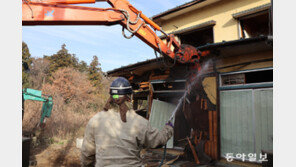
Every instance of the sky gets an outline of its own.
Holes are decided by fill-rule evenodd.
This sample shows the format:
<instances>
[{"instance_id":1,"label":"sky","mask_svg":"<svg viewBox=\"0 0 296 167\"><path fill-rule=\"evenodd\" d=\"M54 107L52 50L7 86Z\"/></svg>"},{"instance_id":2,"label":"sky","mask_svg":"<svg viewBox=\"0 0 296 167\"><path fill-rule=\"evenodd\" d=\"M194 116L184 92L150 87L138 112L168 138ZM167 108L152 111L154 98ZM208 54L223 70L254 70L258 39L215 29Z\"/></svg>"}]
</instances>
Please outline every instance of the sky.
<instances>
[{"instance_id":1,"label":"sky","mask_svg":"<svg viewBox=\"0 0 296 167\"><path fill-rule=\"evenodd\" d=\"M32 57L42 57L45 55L51 55L60 50L62 44L66 44L66 47L71 54L75 54L79 61L83 60L89 64L95 55L98 57L101 67L104 72L124 66L149 59L156 58L153 49L151 48L135 36L131 39L124 38L121 31L122 27L118 24L113 26L22 26L22 40L27 43ZM129 2L144 14L149 17L183 4L191 0L130 0ZM104 8L111 7L105 2L98 2L94 4L81 5L84 6Z\"/></svg>"}]
</instances>

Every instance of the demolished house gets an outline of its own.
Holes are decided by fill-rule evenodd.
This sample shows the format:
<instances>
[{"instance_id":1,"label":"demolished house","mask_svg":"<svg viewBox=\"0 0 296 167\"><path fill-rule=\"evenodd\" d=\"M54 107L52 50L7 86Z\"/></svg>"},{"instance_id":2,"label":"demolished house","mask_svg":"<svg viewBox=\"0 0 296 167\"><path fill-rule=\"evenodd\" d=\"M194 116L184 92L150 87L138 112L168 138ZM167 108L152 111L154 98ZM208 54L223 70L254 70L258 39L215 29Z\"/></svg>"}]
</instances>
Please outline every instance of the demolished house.
<instances>
[{"instance_id":1,"label":"demolished house","mask_svg":"<svg viewBox=\"0 0 296 167\"><path fill-rule=\"evenodd\" d=\"M192 161L196 163L202 162L206 163L211 160L237 160L241 162L262 163L272 163L273 139L273 67L272 24L272 5L270 0L237 1L233 0L226 1L218 0L195 0L156 15L151 18L168 34L174 34L180 43L194 45L199 51L209 51L210 55L200 59L201 67L199 73L189 64L183 64L160 57L118 68L107 72L108 76L116 77L121 76L129 79L133 88L133 108L141 115L150 120L152 125L159 128L163 126L177 106L181 104L174 119L174 135L166 147L190 152ZM195 146L195 149L190 148L190 143ZM180 98L186 94L186 98Z\"/></svg>"}]
</instances>

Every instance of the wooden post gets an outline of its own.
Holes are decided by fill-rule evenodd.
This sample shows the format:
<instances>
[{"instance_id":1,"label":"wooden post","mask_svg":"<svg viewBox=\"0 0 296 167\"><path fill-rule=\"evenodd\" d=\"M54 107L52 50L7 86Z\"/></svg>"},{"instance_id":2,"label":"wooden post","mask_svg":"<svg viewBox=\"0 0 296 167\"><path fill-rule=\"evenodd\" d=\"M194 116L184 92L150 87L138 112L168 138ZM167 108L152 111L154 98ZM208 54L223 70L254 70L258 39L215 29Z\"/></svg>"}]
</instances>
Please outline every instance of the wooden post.
<instances>
[{"instance_id":1,"label":"wooden post","mask_svg":"<svg viewBox=\"0 0 296 167\"><path fill-rule=\"evenodd\" d=\"M136 110L138 109L138 99L134 98L133 99L133 109Z\"/></svg>"},{"instance_id":2,"label":"wooden post","mask_svg":"<svg viewBox=\"0 0 296 167\"><path fill-rule=\"evenodd\" d=\"M152 86L150 82L149 87L149 97L148 106L149 104L148 113L148 119L149 119L151 112L153 99L153 95Z\"/></svg>"},{"instance_id":3,"label":"wooden post","mask_svg":"<svg viewBox=\"0 0 296 167\"><path fill-rule=\"evenodd\" d=\"M213 138L213 128L212 124L213 120L212 117L213 119L212 115L212 111L208 111L209 119L209 152L211 157L213 157L213 142L212 144Z\"/></svg>"}]
</instances>

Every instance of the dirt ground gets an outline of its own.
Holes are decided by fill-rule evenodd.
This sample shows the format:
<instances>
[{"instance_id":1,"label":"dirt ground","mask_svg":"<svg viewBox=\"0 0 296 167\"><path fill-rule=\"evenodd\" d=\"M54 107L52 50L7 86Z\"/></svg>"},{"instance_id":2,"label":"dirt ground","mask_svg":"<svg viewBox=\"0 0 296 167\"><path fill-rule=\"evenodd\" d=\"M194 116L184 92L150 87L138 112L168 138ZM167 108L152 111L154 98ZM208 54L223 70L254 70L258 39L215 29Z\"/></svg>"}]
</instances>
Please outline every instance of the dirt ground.
<instances>
[{"instance_id":1,"label":"dirt ground","mask_svg":"<svg viewBox=\"0 0 296 167\"><path fill-rule=\"evenodd\" d=\"M35 148L31 148L31 155L30 160L34 160L37 161L37 164L33 164L29 167L33 166L38 167L67 167L71 166L72 167L80 167L80 151L77 147L76 149L76 144L74 140L69 140L71 141L61 141L46 145L46 144L35 146Z\"/></svg>"},{"instance_id":2,"label":"dirt ground","mask_svg":"<svg viewBox=\"0 0 296 167\"><path fill-rule=\"evenodd\" d=\"M67 140L55 141L50 144L45 144L50 142L47 141L39 144L34 143L32 148L31 149L31 155L30 160L33 161L37 161L37 164L33 164L29 166L32 167L80 167L80 150L76 147L76 143L74 139L73 139L66 141ZM149 151L143 150L141 154L143 154L144 162L148 167L157 167L162 158L163 150L161 149L155 149L157 150L151 152L149 149ZM167 160L171 160L176 158L178 156L174 155L170 155L171 150L170 152L168 149L168 153L166 157ZM163 166L167 166L169 165L165 165Z\"/></svg>"},{"instance_id":3,"label":"dirt ground","mask_svg":"<svg viewBox=\"0 0 296 167\"><path fill-rule=\"evenodd\" d=\"M76 137L67 141L63 140L54 141L50 144L44 144L49 142L47 141L42 144L35 144L31 150L31 154L30 161L34 160L37 161L37 164L33 164L29 167L80 167L80 150L76 146L76 141L75 143ZM154 149L152 150L142 150L141 154L145 163L147 167L157 167L162 158L163 153L163 149ZM197 165L192 162L187 161L183 161L179 159L180 152L171 150L167 150L166 160L164 163L163 167L176 166L182 166L180 167L190 166L194 167L200 165ZM230 164L224 160L221 160L218 164L209 166L214 166L221 167L230 166L239 167L237 166L248 167L257 167L262 166L257 164L244 163L240 162L234 162ZM209 165L201 165L205 167Z\"/></svg>"}]
</instances>

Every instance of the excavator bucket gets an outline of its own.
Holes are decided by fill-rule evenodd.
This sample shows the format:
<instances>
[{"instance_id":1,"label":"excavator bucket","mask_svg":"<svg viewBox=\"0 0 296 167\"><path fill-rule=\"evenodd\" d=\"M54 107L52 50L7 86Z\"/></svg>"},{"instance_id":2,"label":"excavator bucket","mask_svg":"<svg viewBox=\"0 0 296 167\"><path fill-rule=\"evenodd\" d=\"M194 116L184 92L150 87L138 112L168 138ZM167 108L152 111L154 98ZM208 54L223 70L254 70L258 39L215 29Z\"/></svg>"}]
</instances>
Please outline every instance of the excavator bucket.
<instances>
[{"instance_id":1,"label":"excavator bucket","mask_svg":"<svg viewBox=\"0 0 296 167\"><path fill-rule=\"evenodd\" d=\"M42 113L40 122L41 124L45 122L44 121L45 117L49 118L51 115L51 113L53 105L52 97L49 97L47 101L43 103L42 109L41 113Z\"/></svg>"}]
</instances>

